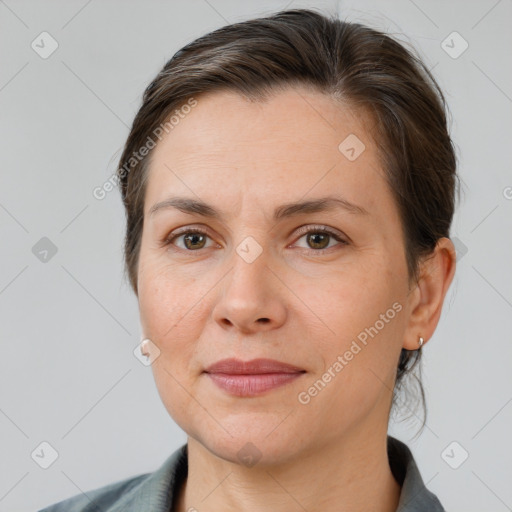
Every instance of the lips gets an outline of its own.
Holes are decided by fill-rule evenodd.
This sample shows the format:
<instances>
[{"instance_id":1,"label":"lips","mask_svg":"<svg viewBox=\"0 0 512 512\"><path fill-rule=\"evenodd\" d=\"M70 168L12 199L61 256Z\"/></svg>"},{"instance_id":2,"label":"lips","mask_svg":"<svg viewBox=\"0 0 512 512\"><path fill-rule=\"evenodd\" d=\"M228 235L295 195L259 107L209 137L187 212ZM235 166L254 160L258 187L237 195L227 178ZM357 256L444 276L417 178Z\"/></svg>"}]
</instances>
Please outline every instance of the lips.
<instances>
[{"instance_id":1,"label":"lips","mask_svg":"<svg viewBox=\"0 0 512 512\"><path fill-rule=\"evenodd\" d=\"M231 358L218 361L206 369L205 373L217 387L231 395L239 397L251 397L259 395L287 384L302 376L306 371L293 365L270 359L256 359L246 362L236 359Z\"/></svg>"},{"instance_id":2,"label":"lips","mask_svg":"<svg viewBox=\"0 0 512 512\"><path fill-rule=\"evenodd\" d=\"M248 361L243 361L238 359L231 358L221 360L213 364L206 368L205 372L210 374L219 373L234 375L253 375L277 373L279 374L288 373L286 374L306 372L305 370L289 364L275 360L259 358Z\"/></svg>"}]
</instances>

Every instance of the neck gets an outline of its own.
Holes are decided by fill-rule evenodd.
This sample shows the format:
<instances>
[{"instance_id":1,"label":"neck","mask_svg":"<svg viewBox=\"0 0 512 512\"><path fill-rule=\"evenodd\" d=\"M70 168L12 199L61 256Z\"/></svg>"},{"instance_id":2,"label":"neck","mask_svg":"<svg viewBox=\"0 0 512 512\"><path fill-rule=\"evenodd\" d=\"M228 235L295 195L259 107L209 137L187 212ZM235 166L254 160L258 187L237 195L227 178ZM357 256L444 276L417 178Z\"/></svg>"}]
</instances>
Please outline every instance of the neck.
<instances>
[{"instance_id":1,"label":"neck","mask_svg":"<svg viewBox=\"0 0 512 512\"><path fill-rule=\"evenodd\" d=\"M371 510L377 512L395 512L398 506L401 488L392 475L387 454L387 432L379 436L368 436L368 432L360 431L337 441L315 446L299 454L298 459L278 464L248 467L217 457L196 440L188 437L188 475L178 496L175 512L185 512L189 510L208 510L228 512L252 512L264 510L288 511L292 508L312 512L336 509L341 512L360 510Z\"/></svg>"}]
</instances>

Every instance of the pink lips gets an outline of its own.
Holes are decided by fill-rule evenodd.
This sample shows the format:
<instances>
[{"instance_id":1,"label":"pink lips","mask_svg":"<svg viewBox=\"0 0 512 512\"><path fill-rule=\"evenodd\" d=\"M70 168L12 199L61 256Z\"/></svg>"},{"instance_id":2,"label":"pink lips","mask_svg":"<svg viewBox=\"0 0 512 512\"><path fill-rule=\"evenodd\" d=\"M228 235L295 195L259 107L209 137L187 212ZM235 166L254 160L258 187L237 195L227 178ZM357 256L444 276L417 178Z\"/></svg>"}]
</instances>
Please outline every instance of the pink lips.
<instances>
[{"instance_id":1,"label":"pink lips","mask_svg":"<svg viewBox=\"0 0 512 512\"><path fill-rule=\"evenodd\" d=\"M208 367L205 371L215 384L225 391L236 396L254 396L269 390L274 389L292 381L301 376L306 370L278 361L269 359L256 359L246 362L236 359L231 358L221 360Z\"/></svg>"}]
</instances>

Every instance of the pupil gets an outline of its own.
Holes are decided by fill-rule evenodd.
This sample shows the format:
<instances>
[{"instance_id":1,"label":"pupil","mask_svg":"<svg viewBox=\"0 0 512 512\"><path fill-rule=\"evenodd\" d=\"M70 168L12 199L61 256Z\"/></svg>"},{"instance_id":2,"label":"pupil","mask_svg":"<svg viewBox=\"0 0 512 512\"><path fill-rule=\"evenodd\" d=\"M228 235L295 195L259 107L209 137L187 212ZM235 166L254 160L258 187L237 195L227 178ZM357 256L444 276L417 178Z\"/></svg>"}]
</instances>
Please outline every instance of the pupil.
<instances>
[{"instance_id":1,"label":"pupil","mask_svg":"<svg viewBox=\"0 0 512 512\"><path fill-rule=\"evenodd\" d=\"M203 235L199 234L190 233L186 236L185 237L185 243L188 249L189 248L194 248L194 242L197 242L197 239L200 238L204 238ZM193 240L192 242L190 241Z\"/></svg>"},{"instance_id":2,"label":"pupil","mask_svg":"<svg viewBox=\"0 0 512 512\"><path fill-rule=\"evenodd\" d=\"M320 247L314 247L317 248L321 248L319 249L325 248L326 244L322 244L322 241L319 242L316 238L317 237L323 238L324 243L327 239L329 235L320 233L317 233L315 234L310 235L310 241L314 238L316 239L314 240L313 241L313 245L316 244L320 244Z\"/></svg>"}]
</instances>

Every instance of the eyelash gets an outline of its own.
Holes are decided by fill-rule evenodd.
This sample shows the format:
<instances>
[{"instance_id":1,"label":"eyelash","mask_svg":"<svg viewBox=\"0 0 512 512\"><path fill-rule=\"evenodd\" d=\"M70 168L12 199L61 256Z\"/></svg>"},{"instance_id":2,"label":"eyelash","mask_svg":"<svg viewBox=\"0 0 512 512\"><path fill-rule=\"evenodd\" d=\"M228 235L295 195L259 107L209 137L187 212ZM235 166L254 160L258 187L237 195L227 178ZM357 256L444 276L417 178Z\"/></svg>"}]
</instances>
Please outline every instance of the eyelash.
<instances>
[{"instance_id":1,"label":"eyelash","mask_svg":"<svg viewBox=\"0 0 512 512\"><path fill-rule=\"evenodd\" d=\"M350 243L338 236L338 233L324 226L313 226L306 229L299 229L299 234L301 235L298 240L304 236L313 233L320 233L329 235L342 245L347 245ZM205 230L194 227L190 227L178 232L172 233L162 240L162 245L164 246L174 245L173 242L180 237L192 233L201 234L211 238ZM333 246L328 248L320 249L303 249L307 253L316 255L321 254L334 248ZM191 250L175 247L173 250L190 253L195 252L199 252L203 249Z\"/></svg>"}]
</instances>

